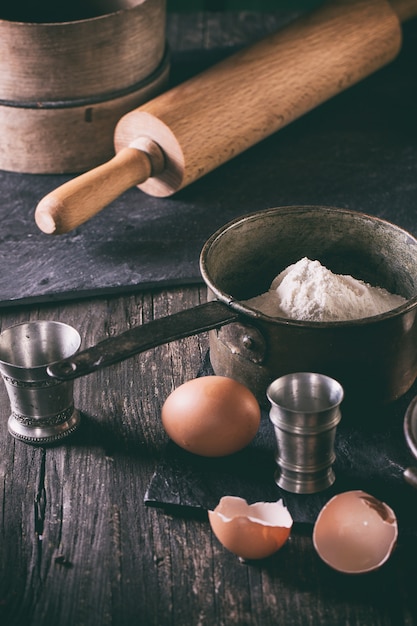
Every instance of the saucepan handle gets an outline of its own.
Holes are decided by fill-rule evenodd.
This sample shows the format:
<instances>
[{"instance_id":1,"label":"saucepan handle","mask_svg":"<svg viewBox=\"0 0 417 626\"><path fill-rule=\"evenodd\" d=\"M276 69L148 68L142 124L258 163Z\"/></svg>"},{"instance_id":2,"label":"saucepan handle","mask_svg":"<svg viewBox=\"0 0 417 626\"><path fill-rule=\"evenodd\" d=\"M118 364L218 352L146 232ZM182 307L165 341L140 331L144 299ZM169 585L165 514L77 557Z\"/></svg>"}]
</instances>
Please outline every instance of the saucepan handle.
<instances>
[{"instance_id":1,"label":"saucepan handle","mask_svg":"<svg viewBox=\"0 0 417 626\"><path fill-rule=\"evenodd\" d=\"M156 346L216 328L234 321L239 317L237 312L222 302L215 300L150 322L141 326L137 326L116 336L108 338L93 346L70 357L50 364L47 370L50 377L62 380L69 380L77 378L122 361L136 354L143 352Z\"/></svg>"}]
</instances>

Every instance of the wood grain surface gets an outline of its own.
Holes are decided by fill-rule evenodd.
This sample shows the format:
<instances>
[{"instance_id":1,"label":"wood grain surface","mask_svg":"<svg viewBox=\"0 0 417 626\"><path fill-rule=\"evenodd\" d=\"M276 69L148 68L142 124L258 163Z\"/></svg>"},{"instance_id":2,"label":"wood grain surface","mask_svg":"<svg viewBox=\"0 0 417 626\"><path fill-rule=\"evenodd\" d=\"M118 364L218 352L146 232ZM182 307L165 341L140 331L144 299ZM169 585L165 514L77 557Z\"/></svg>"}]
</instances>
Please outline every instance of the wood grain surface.
<instances>
[{"instance_id":1,"label":"wood grain surface","mask_svg":"<svg viewBox=\"0 0 417 626\"><path fill-rule=\"evenodd\" d=\"M61 20L57 21L59 12L53 3L49 3L50 13L42 13L40 2L37 8L38 16L43 18L43 23L36 23L31 2L24 2L14 16L8 17L0 8L0 100L8 102L15 106L41 106L49 102L72 102L77 99L84 100L96 96L102 100L131 87L148 77L159 65L164 55L166 24L165 0L133 0L129 2L114 0L108 14L100 14L99 3L90 3L90 10L96 9L92 16L83 13L81 6L70 16L67 11L71 5L61 6Z\"/></svg>"},{"instance_id":2,"label":"wood grain surface","mask_svg":"<svg viewBox=\"0 0 417 626\"><path fill-rule=\"evenodd\" d=\"M32 447L12 439L7 433L8 400L3 385L0 389L1 410L0 453L2 515L0 519L0 619L7 626L84 624L151 625L239 624L274 625L360 624L391 625L415 623L416 534L401 532L397 551L381 571L363 577L347 577L329 570L319 559L312 547L310 526L296 528L284 549L264 561L243 564L216 541L206 519L167 514L159 509L145 507L143 500L149 483L167 442L160 421L160 406L173 387L196 375L208 345L205 335L174 342L77 381L75 399L84 416L81 430L64 445L47 449ZM137 324L202 302L206 293L195 287L110 299L102 298L60 306L45 306L2 313L1 328L30 319L57 319L78 327L85 346Z\"/></svg>"},{"instance_id":3,"label":"wood grain surface","mask_svg":"<svg viewBox=\"0 0 417 626\"><path fill-rule=\"evenodd\" d=\"M159 419L160 404L172 389L186 379L194 376L206 347L204 339L195 337L148 353L139 361L134 359L79 381L75 393L76 404L83 413L83 426L69 444L46 450L15 442L7 433L8 401L2 384L0 451L2 483L0 615L4 624L55 624L165 623L172 610L171 588L173 581L165 578L186 567L176 561L175 551L183 552L181 559L188 559L186 538L189 531L185 520L177 520L171 537L170 520L144 507L143 498L155 464L166 442ZM111 300L92 300L87 307L76 303L60 308L49 308L15 311L2 319L2 328L17 322L36 318L66 320L79 329L85 346L121 331L131 324L138 324L200 302L204 295L197 290L182 290L177 293L166 293ZM197 534L207 533L207 529L197 524ZM203 539L193 537L192 544L201 545Z\"/></svg>"},{"instance_id":4,"label":"wood grain surface","mask_svg":"<svg viewBox=\"0 0 417 626\"><path fill-rule=\"evenodd\" d=\"M116 1L107 4L109 13L103 15L103 2L84 7L71 7L75 12L68 12L69 7L61 6L61 20L55 21L59 12L53 3L43 3L37 3L37 21L30 2L8 13L10 20L0 18L0 123L2 130L0 141L0 169L12 172L55 174L81 172L99 165L114 156L113 135L117 121L126 113L160 92L167 84L169 61L166 49L166 19L165 0L136 0L128 3ZM87 15L96 4L94 17Z\"/></svg>"},{"instance_id":5,"label":"wood grain surface","mask_svg":"<svg viewBox=\"0 0 417 626\"><path fill-rule=\"evenodd\" d=\"M397 549L388 563L379 572L359 577L338 575L320 561L311 544L311 526L297 526L283 549L267 560L245 564L223 548L214 537L204 516L173 515L144 505L144 498L150 481L166 449L167 439L160 421L160 406L173 388L196 375L206 354L209 339L204 334L168 344L76 381L74 397L83 417L81 429L63 445L43 449L14 440L7 432L9 404L4 384L0 384L0 622L1 626L225 626L292 626L343 625L408 626L417 623L417 603L414 584L417 579L417 534L401 527ZM205 287L190 286L105 296L4 308L0 310L0 330L29 319L52 319L72 324L81 334L84 348L135 325L205 302ZM249 16L226 17L221 27L211 14L201 15L191 22L172 16L169 33L184 51L198 43L227 45L228 36L236 44ZM415 213L403 211L401 219L417 229ZM253 34L257 27L251 18L246 27ZM417 496L410 487L410 499Z\"/></svg>"}]
</instances>

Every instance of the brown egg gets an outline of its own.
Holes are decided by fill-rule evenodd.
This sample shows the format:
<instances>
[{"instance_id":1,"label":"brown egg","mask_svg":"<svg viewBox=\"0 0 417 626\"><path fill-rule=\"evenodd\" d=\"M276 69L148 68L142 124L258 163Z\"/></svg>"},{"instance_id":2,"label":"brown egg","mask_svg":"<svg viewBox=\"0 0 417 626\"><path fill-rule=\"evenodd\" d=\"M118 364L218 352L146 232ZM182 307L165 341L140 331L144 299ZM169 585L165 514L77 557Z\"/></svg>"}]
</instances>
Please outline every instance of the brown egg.
<instances>
[{"instance_id":1,"label":"brown egg","mask_svg":"<svg viewBox=\"0 0 417 626\"><path fill-rule=\"evenodd\" d=\"M194 454L210 457L219 457L237 452L250 443L258 431L261 417L260 407L255 397L249 389L231 378L219 376L206 376L187 381L172 392L163 405L161 415L163 426L170 438L181 447Z\"/></svg>"},{"instance_id":2,"label":"brown egg","mask_svg":"<svg viewBox=\"0 0 417 626\"><path fill-rule=\"evenodd\" d=\"M224 547L241 558L250 560L266 558L274 553L282 547L290 535L293 522L291 515L280 499L278 502L259 502L249 505L244 499L233 496L224 496L220 501L216 508L208 513L211 527L215 535Z\"/></svg>"},{"instance_id":3,"label":"brown egg","mask_svg":"<svg viewBox=\"0 0 417 626\"><path fill-rule=\"evenodd\" d=\"M324 562L334 569L344 573L363 573L372 571L382 566L390 556L396 544L398 532L398 527L396 517L392 509L388 505L369 494L360 490L343 492L335 496L322 508L316 521L313 532L313 544L318 554Z\"/></svg>"}]
</instances>

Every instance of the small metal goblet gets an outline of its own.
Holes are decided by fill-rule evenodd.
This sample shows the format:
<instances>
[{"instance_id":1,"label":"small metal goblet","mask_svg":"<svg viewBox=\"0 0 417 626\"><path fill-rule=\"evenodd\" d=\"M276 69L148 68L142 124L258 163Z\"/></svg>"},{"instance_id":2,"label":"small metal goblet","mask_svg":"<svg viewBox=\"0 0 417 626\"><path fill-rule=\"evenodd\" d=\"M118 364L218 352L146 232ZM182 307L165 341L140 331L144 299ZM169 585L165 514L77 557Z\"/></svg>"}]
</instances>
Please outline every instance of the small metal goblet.
<instances>
[{"instance_id":1,"label":"small metal goblet","mask_svg":"<svg viewBox=\"0 0 417 626\"><path fill-rule=\"evenodd\" d=\"M47 368L51 363L71 356L78 351L81 341L79 333L72 327L56 321L33 321L9 327L0 334L0 373L7 389L12 411L8 421L8 431L15 438L31 444L46 444L58 441L72 433L79 426L80 416L74 406L73 393L73 381L58 381L48 375Z\"/></svg>"}]
</instances>

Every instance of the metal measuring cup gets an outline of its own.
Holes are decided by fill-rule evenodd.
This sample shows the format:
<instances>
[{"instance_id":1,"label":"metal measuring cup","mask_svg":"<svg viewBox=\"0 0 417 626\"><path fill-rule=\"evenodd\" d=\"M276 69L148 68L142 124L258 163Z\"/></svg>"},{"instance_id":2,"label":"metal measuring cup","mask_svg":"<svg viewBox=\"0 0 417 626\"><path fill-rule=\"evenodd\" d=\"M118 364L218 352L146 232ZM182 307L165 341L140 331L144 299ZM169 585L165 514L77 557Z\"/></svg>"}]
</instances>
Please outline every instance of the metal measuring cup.
<instances>
[{"instance_id":1,"label":"metal measuring cup","mask_svg":"<svg viewBox=\"0 0 417 626\"><path fill-rule=\"evenodd\" d=\"M345 392L339 382L327 376L318 373L300 372L282 376L271 383L267 390L267 396L271 406L269 417L274 427L277 443L277 452L276 459L278 467L275 476L276 484L286 491L303 494L314 493L325 489L335 482L335 475L332 466L335 460L334 445L337 424L341 418L340 406Z\"/></svg>"},{"instance_id":2,"label":"metal measuring cup","mask_svg":"<svg viewBox=\"0 0 417 626\"><path fill-rule=\"evenodd\" d=\"M33 321L9 327L0 334L0 373L4 381L11 405L11 414L8 421L8 430L12 436L27 443L36 444L53 443L67 436L77 428L80 420L79 412L74 408L73 393L73 381L61 381L51 378L47 372L47 367L58 360L71 357L78 351L81 341L79 333L69 325L54 321Z\"/></svg>"}]
</instances>

